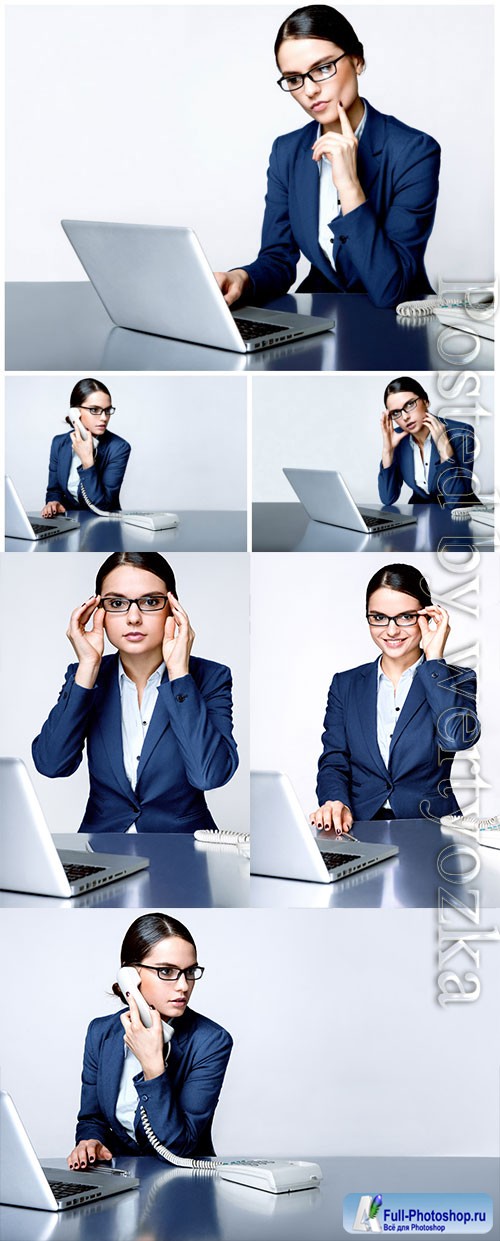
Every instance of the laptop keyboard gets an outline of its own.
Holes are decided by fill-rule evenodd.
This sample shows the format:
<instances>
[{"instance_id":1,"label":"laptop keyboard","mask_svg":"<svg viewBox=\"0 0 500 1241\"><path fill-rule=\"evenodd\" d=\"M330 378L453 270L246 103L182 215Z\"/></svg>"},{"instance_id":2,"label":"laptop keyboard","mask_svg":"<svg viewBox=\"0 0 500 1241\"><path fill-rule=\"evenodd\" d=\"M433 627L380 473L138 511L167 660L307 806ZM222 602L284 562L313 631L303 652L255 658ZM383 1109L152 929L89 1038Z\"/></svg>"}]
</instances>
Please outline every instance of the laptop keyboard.
<instances>
[{"instance_id":1,"label":"laptop keyboard","mask_svg":"<svg viewBox=\"0 0 500 1241\"><path fill-rule=\"evenodd\" d=\"M244 340L250 340L278 333L284 335L288 335L290 330L286 325L269 323L258 322L251 321L237 317L235 317L235 322Z\"/></svg>"},{"instance_id":2,"label":"laptop keyboard","mask_svg":"<svg viewBox=\"0 0 500 1241\"><path fill-rule=\"evenodd\" d=\"M328 870L332 870L344 865L347 862L355 861L359 860L360 855L354 855L346 853L339 854L335 853L329 853L321 851L321 856Z\"/></svg>"},{"instance_id":3,"label":"laptop keyboard","mask_svg":"<svg viewBox=\"0 0 500 1241\"><path fill-rule=\"evenodd\" d=\"M107 867L78 864L63 864L65 874L69 882L75 881L97 873L104 873Z\"/></svg>"},{"instance_id":4,"label":"laptop keyboard","mask_svg":"<svg viewBox=\"0 0 500 1241\"><path fill-rule=\"evenodd\" d=\"M368 527L372 527L380 525L389 525L394 524L392 519L379 516L369 516L362 512L362 516L365 523Z\"/></svg>"},{"instance_id":5,"label":"laptop keyboard","mask_svg":"<svg viewBox=\"0 0 500 1241\"><path fill-rule=\"evenodd\" d=\"M61 533L60 528L56 529L30 521L34 533L40 538L49 537Z\"/></svg>"},{"instance_id":6,"label":"laptop keyboard","mask_svg":"<svg viewBox=\"0 0 500 1241\"><path fill-rule=\"evenodd\" d=\"M100 1187L94 1184L90 1183L82 1185L81 1183L70 1183L54 1181L47 1177L48 1182L56 1200L61 1200L65 1198L79 1195L88 1194L90 1190L96 1193L101 1193Z\"/></svg>"}]
</instances>

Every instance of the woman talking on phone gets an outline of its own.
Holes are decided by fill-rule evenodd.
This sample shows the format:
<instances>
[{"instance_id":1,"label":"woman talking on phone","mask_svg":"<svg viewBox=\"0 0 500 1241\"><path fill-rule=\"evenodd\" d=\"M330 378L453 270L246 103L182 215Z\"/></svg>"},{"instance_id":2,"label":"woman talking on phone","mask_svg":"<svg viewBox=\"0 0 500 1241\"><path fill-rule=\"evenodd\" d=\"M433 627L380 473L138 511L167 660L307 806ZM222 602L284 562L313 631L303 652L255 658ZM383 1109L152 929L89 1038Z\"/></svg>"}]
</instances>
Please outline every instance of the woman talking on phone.
<instances>
[{"instance_id":1,"label":"woman talking on phone","mask_svg":"<svg viewBox=\"0 0 500 1241\"><path fill-rule=\"evenodd\" d=\"M310 123L277 139L271 151L261 249L255 263L215 275L228 305L239 299L265 301L285 293L292 286L301 252L312 264L299 292L364 292L377 307L393 307L403 299L420 297L432 291L424 266L424 253L433 225L437 200L440 150L436 140L393 117L380 112L358 94L358 82L365 65L363 46L348 20L330 5L308 5L293 12L279 28L274 50L280 76L277 84L305 111Z\"/></svg>"},{"instance_id":2,"label":"woman talking on phone","mask_svg":"<svg viewBox=\"0 0 500 1241\"><path fill-rule=\"evenodd\" d=\"M59 698L31 748L37 770L51 778L69 776L79 767L86 744L90 782L89 798L80 830L90 832L129 831L186 833L215 826L202 793L229 782L239 763L232 733L231 671L226 666L190 655L195 636L188 617L177 597L174 574L168 562L158 553L122 553L110 555L97 572L95 594L72 611L67 634L78 661L69 665ZM105 635L117 653L104 656Z\"/></svg>"},{"instance_id":3,"label":"woman talking on phone","mask_svg":"<svg viewBox=\"0 0 500 1241\"><path fill-rule=\"evenodd\" d=\"M348 832L355 820L439 818L460 811L451 786L451 769L455 752L471 748L481 733L476 711L476 678L473 670L445 663L444 652L450 630L448 614L442 606L433 603L426 580L414 566L394 563L381 569L369 581L366 594L366 618L372 640L382 654L373 662L334 675L329 691L317 784L318 808L310 816L311 823L324 831Z\"/></svg>"},{"instance_id":4,"label":"woman talking on phone","mask_svg":"<svg viewBox=\"0 0 500 1241\"><path fill-rule=\"evenodd\" d=\"M411 503L439 503L442 507L479 503L472 486L475 451L475 435L471 425L452 419L440 419L431 413L429 397L419 382L403 375L389 383L384 392L384 410L381 416L382 454L378 479L379 496L383 504L390 505L397 501L404 482L412 489Z\"/></svg>"},{"instance_id":5,"label":"woman talking on phone","mask_svg":"<svg viewBox=\"0 0 500 1241\"><path fill-rule=\"evenodd\" d=\"M153 1154L140 1112L143 1107L155 1136L178 1156L214 1155L211 1127L233 1042L227 1030L188 1007L195 983L205 971L198 963L195 941L187 928L178 920L163 913L152 913L139 916L126 932L121 951L121 966L131 967L120 980L124 987L135 986L150 1010L150 1026L144 1026L133 990L125 990L116 982L112 990L128 1008L110 1016L94 1018L89 1027L85 1045L80 1109L76 1129L75 1146L66 1160L71 1169L84 1168L117 1155ZM168 1023L165 1032L161 1021Z\"/></svg>"},{"instance_id":6,"label":"woman talking on phone","mask_svg":"<svg viewBox=\"0 0 500 1241\"><path fill-rule=\"evenodd\" d=\"M74 386L70 399L70 411L65 420L72 430L54 437L51 446L46 501L41 511L41 517L54 517L70 510L87 508L85 495L91 503L106 511L120 510L119 495L131 449L127 441L109 430L109 420L115 412L109 390L102 382L92 378L84 378Z\"/></svg>"}]
</instances>

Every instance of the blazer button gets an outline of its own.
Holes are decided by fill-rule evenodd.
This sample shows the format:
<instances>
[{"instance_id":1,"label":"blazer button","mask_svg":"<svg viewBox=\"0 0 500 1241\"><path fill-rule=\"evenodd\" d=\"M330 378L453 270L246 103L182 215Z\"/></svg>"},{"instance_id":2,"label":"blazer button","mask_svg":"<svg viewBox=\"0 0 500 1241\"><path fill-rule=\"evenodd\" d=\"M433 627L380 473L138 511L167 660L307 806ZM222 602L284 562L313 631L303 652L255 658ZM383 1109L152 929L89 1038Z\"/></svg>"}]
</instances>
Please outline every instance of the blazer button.
<instances>
[{"instance_id":1,"label":"blazer button","mask_svg":"<svg viewBox=\"0 0 500 1241\"><path fill-rule=\"evenodd\" d=\"M145 1095L141 1096L141 1101L144 1102L148 1101L149 1097L147 1094L143 1094Z\"/></svg>"},{"instance_id":2,"label":"blazer button","mask_svg":"<svg viewBox=\"0 0 500 1241\"><path fill-rule=\"evenodd\" d=\"M433 679L437 679L438 674L434 673L431 673L432 680Z\"/></svg>"},{"instance_id":3,"label":"blazer button","mask_svg":"<svg viewBox=\"0 0 500 1241\"><path fill-rule=\"evenodd\" d=\"M343 235L339 236L339 242L343 244L345 244L347 241L347 237Z\"/></svg>"},{"instance_id":4,"label":"blazer button","mask_svg":"<svg viewBox=\"0 0 500 1241\"><path fill-rule=\"evenodd\" d=\"M182 694L178 694L177 696L176 694L176 700L181 703L185 701L187 696L187 695Z\"/></svg>"}]
</instances>

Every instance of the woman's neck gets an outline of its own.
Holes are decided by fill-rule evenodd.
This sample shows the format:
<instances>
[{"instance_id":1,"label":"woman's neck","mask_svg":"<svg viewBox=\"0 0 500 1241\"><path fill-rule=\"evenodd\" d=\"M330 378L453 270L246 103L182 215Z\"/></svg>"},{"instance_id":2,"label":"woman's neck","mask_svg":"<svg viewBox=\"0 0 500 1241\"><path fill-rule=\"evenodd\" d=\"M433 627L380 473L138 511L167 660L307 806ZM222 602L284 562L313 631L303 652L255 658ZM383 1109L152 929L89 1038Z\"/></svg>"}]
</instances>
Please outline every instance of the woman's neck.
<instances>
[{"instance_id":1,"label":"woman's neck","mask_svg":"<svg viewBox=\"0 0 500 1241\"><path fill-rule=\"evenodd\" d=\"M122 666L126 674L132 682L136 685L140 700L144 689L149 678L161 665L163 658L161 647L154 651L142 654L138 653L132 656L120 652L120 658Z\"/></svg>"},{"instance_id":2,"label":"woman's neck","mask_svg":"<svg viewBox=\"0 0 500 1241\"><path fill-rule=\"evenodd\" d=\"M415 664L420 658L422 654L421 648L416 651L412 651L395 659L387 660L387 667L384 662L384 655L382 655L380 666L385 676L396 686L404 672Z\"/></svg>"},{"instance_id":3,"label":"woman's neck","mask_svg":"<svg viewBox=\"0 0 500 1241\"><path fill-rule=\"evenodd\" d=\"M430 433L429 428L424 426L419 430L412 435L412 438L422 447L425 441Z\"/></svg>"}]
</instances>

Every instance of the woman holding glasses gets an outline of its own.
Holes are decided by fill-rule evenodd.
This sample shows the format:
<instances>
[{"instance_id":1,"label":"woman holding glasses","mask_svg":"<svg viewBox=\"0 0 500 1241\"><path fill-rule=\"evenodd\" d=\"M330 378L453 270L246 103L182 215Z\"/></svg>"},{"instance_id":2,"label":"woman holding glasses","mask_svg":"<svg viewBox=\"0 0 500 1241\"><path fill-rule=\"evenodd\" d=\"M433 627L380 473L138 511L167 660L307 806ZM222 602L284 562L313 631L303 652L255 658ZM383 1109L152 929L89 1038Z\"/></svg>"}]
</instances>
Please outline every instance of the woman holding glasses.
<instances>
[{"instance_id":1,"label":"woman holding glasses","mask_svg":"<svg viewBox=\"0 0 500 1241\"><path fill-rule=\"evenodd\" d=\"M340 834L348 831L355 820L424 818L434 820L460 811L451 787L451 769L455 752L473 747L481 733L475 707L476 679L473 670L445 663L444 652L450 629L448 614L443 607L433 604L426 580L414 566L397 563L380 569L370 580L366 594L366 617L371 637L381 654L374 662L334 675L329 691L317 784L318 809L309 816L315 827Z\"/></svg>"},{"instance_id":2,"label":"woman holding glasses","mask_svg":"<svg viewBox=\"0 0 500 1241\"><path fill-rule=\"evenodd\" d=\"M72 430L54 437L51 446L46 501L41 511L41 517L52 517L63 514L68 510L87 508L85 495L92 504L107 511L120 510L119 495L131 449L127 441L109 430L109 420L115 412L109 391L105 384L93 378L85 378L76 383L70 398L70 409L66 421Z\"/></svg>"},{"instance_id":3,"label":"woman holding glasses","mask_svg":"<svg viewBox=\"0 0 500 1241\"><path fill-rule=\"evenodd\" d=\"M277 84L295 100L310 119L308 125L276 139L271 152L261 250L255 262L232 271L215 274L228 305L241 298L265 301L285 293L294 282L300 252L312 263L310 271L299 292L364 292L377 307L393 307L403 299L420 297L432 291L424 266L424 253L433 226L438 190L440 148L433 138L376 109L358 94L358 82L365 65L363 46L348 20L330 5L310 5L297 9L279 28L274 50L280 76Z\"/></svg>"},{"instance_id":4,"label":"woman holding glasses","mask_svg":"<svg viewBox=\"0 0 500 1241\"><path fill-rule=\"evenodd\" d=\"M190 655L195 636L187 615L178 600L174 575L169 563L158 553L113 553L99 569L94 594L72 612L67 633L78 660L68 667L61 693L32 748L36 769L49 777L69 776L78 769L86 744L90 781L89 799L80 830L91 832L127 831L187 833L215 826L202 793L229 782L238 765L237 750L232 734L231 674L228 667ZM104 656L105 635L118 653Z\"/></svg>"},{"instance_id":5,"label":"woman holding glasses","mask_svg":"<svg viewBox=\"0 0 500 1241\"><path fill-rule=\"evenodd\" d=\"M404 482L412 489L410 503L426 503L431 502L450 507L479 503L472 486L475 452L475 437L473 427L465 423L449 419L439 419L430 412L428 395L419 382L407 376L401 376L387 385L384 395L384 410L381 416L382 442L382 455L378 480L379 495L383 504L390 505L397 501Z\"/></svg>"},{"instance_id":6,"label":"woman holding glasses","mask_svg":"<svg viewBox=\"0 0 500 1241\"><path fill-rule=\"evenodd\" d=\"M112 990L129 1008L111 1016L94 1018L89 1027L85 1045L80 1109L77 1123L75 1145L66 1161L71 1169L84 1168L117 1155L153 1154L140 1114L143 1107L155 1136L178 1156L214 1155L210 1129L232 1047L232 1037L220 1026L188 1007L195 983L205 971L198 963L196 946L190 931L178 920L163 913L152 913L139 916L126 932L121 951L121 966L130 966L137 974L137 988L150 1009L151 1026L143 1025L135 997L115 983Z\"/></svg>"}]
</instances>

